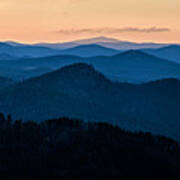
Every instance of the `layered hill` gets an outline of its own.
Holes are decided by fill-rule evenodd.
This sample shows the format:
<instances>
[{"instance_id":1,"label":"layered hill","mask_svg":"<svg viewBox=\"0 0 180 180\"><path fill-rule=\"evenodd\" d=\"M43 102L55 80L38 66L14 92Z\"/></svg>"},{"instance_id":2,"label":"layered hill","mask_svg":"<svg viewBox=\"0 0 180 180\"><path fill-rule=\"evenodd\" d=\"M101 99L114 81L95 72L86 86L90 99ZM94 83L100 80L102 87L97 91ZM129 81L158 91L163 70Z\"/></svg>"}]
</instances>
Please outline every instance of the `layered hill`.
<instances>
[{"instance_id":1,"label":"layered hill","mask_svg":"<svg viewBox=\"0 0 180 180\"><path fill-rule=\"evenodd\" d=\"M112 56L98 56L94 57L84 58L77 56L60 55L51 57L36 58L30 59L24 58L20 60L8 61L0 61L0 75L12 78L21 80L41 75L55 70L67 65L75 63L80 62L91 64L99 71L112 80L117 81L123 82L140 83L155 80L167 78L180 78L180 64L165 60L145 53L140 51L130 50L132 51L128 51Z\"/></svg>"},{"instance_id":2,"label":"layered hill","mask_svg":"<svg viewBox=\"0 0 180 180\"><path fill-rule=\"evenodd\" d=\"M83 59L83 58L75 56L61 55L59 56L51 56L39 58L22 58L17 60L9 61L5 60L0 61L0 75L3 76L17 80L19 80L21 81L29 78L38 76L44 74L48 72L51 72L65 65L76 63L84 60Z\"/></svg>"},{"instance_id":3,"label":"layered hill","mask_svg":"<svg viewBox=\"0 0 180 180\"><path fill-rule=\"evenodd\" d=\"M138 83L150 81L159 79L170 78L180 78L180 68L179 64L151 55L145 53L141 51L134 50L130 50L111 57L100 57L92 58L89 62L93 64L97 69L108 77L112 79L112 80L129 82L134 83Z\"/></svg>"},{"instance_id":4,"label":"layered hill","mask_svg":"<svg viewBox=\"0 0 180 180\"><path fill-rule=\"evenodd\" d=\"M102 46L94 44L91 44L87 45L81 45L71 48L64 50L62 50L60 54L71 55L79 56L84 57L101 56L112 56L119 53L120 51L114 49L108 48L106 48Z\"/></svg>"},{"instance_id":5,"label":"layered hill","mask_svg":"<svg viewBox=\"0 0 180 180\"><path fill-rule=\"evenodd\" d=\"M100 121L107 122L118 125L123 128L131 130L135 130L150 131L154 133L169 136L179 140L179 128L180 124L179 120L180 116L179 110L180 106L180 82L175 79L169 79L157 81L140 85L135 85L123 83L115 83L105 78L102 74L98 72L90 65L79 63L62 68L58 70L39 77L31 79L7 88L0 91L0 111L12 114L13 117L17 119L32 120L41 121L48 118L63 117L78 118L87 121Z\"/></svg>"},{"instance_id":6,"label":"layered hill","mask_svg":"<svg viewBox=\"0 0 180 180\"><path fill-rule=\"evenodd\" d=\"M180 63L180 46L178 45L172 45L170 46L169 46L157 49L148 49L142 50L145 52L156 56L164 59L167 59L174 62Z\"/></svg>"},{"instance_id":7,"label":"layered hill","mask_svg":"<svg viewBox=\"0 0 180 180\"><path fill-rule=\"evenodd\" d=\"M19 44L17 43L9 42L4 43L0 42L0 54L4 55L18 58L29 57L42 57L60 55L70 55L86 57L99 56L103 55L104 56L111 56L116 54L120 52L120 51L114 49L108 48L106 48L102 46L94 44L84 45L76 45L75 47L63 49L57 49L32 45ZM0 55L0 61L2 59ZM13 58L9 58L10 61Z\"/></svg>"},{"instance_id":8,"label":"layered hill","mask_svg":"<svg viewBox=\"0 0 180 180\"><path fill-rule=\"evenodd\" d=\"M84 45L95 44L106 47L107 48L111 48L119 50L127 50L134 49L151 48L159 48L167 46L168 44L150 43L139 43L126 41L122 41L117 39L101 36L99 37L95 37L86 39L82 39L69 42L51 43L42 43L34 44L35 46L48 47L48 48L61 49L72 48L79 45Z\"/></svg>"},{"instance_id":9,"label":"layered hill","mask_svg":"<svg viewBox=\"0 0 180 180\"><path fill-rule=\"evenodd\" d=\"M18 57L20 58L28 56L29 57L38 57L51 56L56 55L60 52L57 50L44 47L39 47L28 45L13 45L12 43L8 44L10 43L5 43L1 42L0 45L0 54L7 54L11 56Z\"/></svg>"}]
</instances>

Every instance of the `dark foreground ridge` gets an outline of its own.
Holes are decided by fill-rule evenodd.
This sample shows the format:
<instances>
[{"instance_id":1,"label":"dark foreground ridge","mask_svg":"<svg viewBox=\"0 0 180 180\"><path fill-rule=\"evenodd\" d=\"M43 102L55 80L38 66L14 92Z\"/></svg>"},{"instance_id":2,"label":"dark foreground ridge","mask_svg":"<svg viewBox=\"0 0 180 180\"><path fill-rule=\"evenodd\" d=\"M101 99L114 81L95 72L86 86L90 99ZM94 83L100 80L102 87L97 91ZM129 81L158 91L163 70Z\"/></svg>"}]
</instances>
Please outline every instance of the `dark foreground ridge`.
<instances>
[{"instance_id":1,"label":"dark foreground ridge","mask_svg":"<svg viewBox=\"0 0 180 180\"><path fill-rule=\"evenodd\" d=\"M133 133L121 130L120 128L104 123L84 123L83 121L64 118L48 120L38 124L34 122L29 122L13 121L9 115L6 119L1 113L0 115L0 178L4 180L8 179L21 180L41 179L45 180L68 179L88 180L97 179L142 179L146 180L155 179L175 179L179 180L180 176L179 168L180 166L180 151L178 143L169 138L154 136L149 133Z\"/></svg>"}]
</instances>

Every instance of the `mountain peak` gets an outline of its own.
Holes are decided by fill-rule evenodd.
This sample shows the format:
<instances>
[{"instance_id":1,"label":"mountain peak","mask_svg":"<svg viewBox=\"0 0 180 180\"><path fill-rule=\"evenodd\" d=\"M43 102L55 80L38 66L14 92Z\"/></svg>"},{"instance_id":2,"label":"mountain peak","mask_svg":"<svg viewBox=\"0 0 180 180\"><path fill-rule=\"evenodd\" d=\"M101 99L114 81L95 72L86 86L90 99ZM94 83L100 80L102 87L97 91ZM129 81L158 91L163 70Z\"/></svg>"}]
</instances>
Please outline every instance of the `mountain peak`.
<instances>
[{"instance_id":1,"label":"mountain peak","mask_svg":"<svg viewBox=\"0 0 180 180\"><path fill-rule=\"evenodd\" d=\"M99 37L95 37L84 39L72 41L75 43L80 44L92 44L95 43L93 44L100 43L115 43L122 42L120 40L113 38L111 38L103 36L97 36Z\"/></svg>"},{"instance_id":2,"label":"mountain peak","mask_svg":"<svg viewBox=\"0 0 180 180\"><path fill-rule=\"evenodd\" d=\"M86 45L81 44L83 45L79 45L73 48L99 48L106 49L106 48L100 45L96 44L84 44Z\"/></svg>"},{"instance_id":3,"label":"mountain peak","mask_svg":"<svg viewBox=\"0 0 180 180\"><path fill-rule=\"evenodd\" d=\"M146 57L144 56L148 57L146 56L152 56L150 55L145 53L139 50L130 50L123 52L117 55L114 56L124 56L128 57L126 56L131 57Z\"/></svg>"},{"instance_id":4,"label":"mountain peak","mask_svg":"<svg viewBox=\"0 0 180 180\"><path fill-rule=\"evenodd\" d=\"M77 46L72 48L67 49L61 52L61 54L67 54L79 56L84 57L100 56L104 55L105 56L110 56L114 55L118 53L118 51L113 49L104 47L100 45L94 44L81 44Z\"/></svg>"},{"instance_id":5,"label":"mountain peak","mask_svg":"<svg viewBox=\"0 0 180 180\"><path fill-rule=\"evenodd\" d=\"M68 65L61 68L53 72L51 72L45 75L40 76L43 77L48 77L44 79L46 79L49 78L63 81L67 80L72 82L70 83L76 83L80 84L82 81L86 83L95 84L97 81L101 83L105 82L109 82L109 80L105 78L105 76L99 72L95 70L93 66L85 63L77 63L69 65Z\"/></svg>"},{"instance_id":6,"label":"mountain peak","mask_svg":"<svg viewBox=\"0 0 180 180\"><path fill-rule=\"evenodd\" d=\"M95 40L101 42L112 42L110 43L115 42L122 42L120 40L113 38L111 38L103 36L99 36L99 37L92 38L92 40Z\"/></svg>"},{"instance_id":7,"label":"mountain peak","mask_svg":"<svg viewBox=\"0 0 180 180\"><path fill-rule=\"evenodd\" d=\"M57 72L70 75L73 76L73 75L76 76L81 76L79 77L84 78L84 76L88 76L97 75L97 73L99 77L100 73L95 70L93 66L85 63L76 63L74 64L68 65L63 67L60 69L55 72ZM102 74L101 76L103 76Z\"/></svg>"},{"instance_id":8,"label":"mountain peak","mask_svg":"<svg viewBox=\"0 0 180 180\"><path fill-rule=\"evenodd\" d=\"M65 71L73 71L77 72L82 70L85 71L95 71L92 65L91 65L84 63L77 63L73 64L65 66L58 70L58 71L62 71L60 72Z\"/></svg>"}]
</instances>

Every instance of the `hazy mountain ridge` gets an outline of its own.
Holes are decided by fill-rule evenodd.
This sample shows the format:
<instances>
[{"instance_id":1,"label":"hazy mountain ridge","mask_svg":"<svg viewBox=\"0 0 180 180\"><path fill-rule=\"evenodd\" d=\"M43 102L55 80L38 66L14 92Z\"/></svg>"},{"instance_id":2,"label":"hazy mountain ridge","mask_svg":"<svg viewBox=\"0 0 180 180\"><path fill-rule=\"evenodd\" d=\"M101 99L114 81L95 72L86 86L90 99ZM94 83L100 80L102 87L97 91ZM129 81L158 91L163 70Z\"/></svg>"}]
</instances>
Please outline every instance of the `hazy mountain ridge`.
<instances>
[{"instance_id":1,"label":"hazy mountain ridge","mask_svg":"<svg viewBox=\"0 0 180 180\"><path fill-rule=\"evenodd\" d=\"M41 57L59 55L73 55L85 57L100 56L112 56L119 53L123 51L132 50L140 50L149 54L151 54L160 58L169 60L174 62L180 62L179 58L180 56L180 49L178 44L169 44L147 43L141 43L129 42L121 41L116 39L104 37L94 37L96 38L84 39L70 42L60 43L50 43L28 44L24 44L16 42L10 41L0 43L0 53L4 54L8 54L10 56L19 57L21 58L25 56L30 57Z\"/></svg>"},{"instance_id":2,"label":"hazy mountain ridge","mask_svg":"<svg viewBox=\"0 0 180 180\"><path fill-rule=\"evenodd\" d=\"M61 51L61 53L59 54L72 55L85 57L100 56L112 56L116 54L120 53L120 51L114 49L108 48L106 48L102 46L95 44L89 44L87 45L80 45L73 48L71 48Z\"/></svg>"},{"instance_id":3,"label":"hazy mountain ridge","mask_svg":"<svg viewBox=\"0 0 180 180\"><path fill-rule=\"evenodd\" d=\"M58 54L58 50L53 49L44 47L38 47L30 45L12 45L12 41L10 44L6 43L2 43L1 41L0 46L0 53L3 53L8 54L8 55L17 57L21 58L25 56L34 57L38 57L49 56L56 55Z\"/></svg>"},{"instance_id":4,"label":"hazy mountain ridge","mask_svg":"<svg viewBox=\"0 0 180 180\"><path fill-rule=\"evenodd\" d=\"M84 58L78 56L62 55L39 58L31 58L33 59L22 58L21 60L7 61L0 61L0 75L12 78L21 80L37 76L50 72L67 65L80 62L84 62L93 65L99 71L112 80L116 81L136 83L148 82L149 81L167 78L180 78L180 64L168 61L145 53L141 51L134 50L130 50L113 56L98 56L94 57Z\"/></svg>"},{"instance_id":5,"label":"hazy mountain ridge","mask_svg":"<svg viewBox=\"0 0 180 180\"><path fill-rule=\"evenodd\" d=\"M180 63L180 45L172 45L170 46L169 46L157 49L148 49L142 50L145 52L161 58L167 59L174 62Z\"/></svg>"},{"instance_id":6,"label":"hazy mountain ridge","mask_svg":"<svg viewBox=\"0 0 180 180\"><path fill-rule=\"evenodd\" d=\"M104 74L111 79L117 81L125 82L138 83L146 82L154 80L162 79L167 78L180 78L180 68L179 64L171 62L167 60L156 57L157 56L150 55L138 50L128 50L130 51L123 52L114 56L110 57L99 57L89 58L88 62L94 65L96 69Z\"/></svg>"},{"instance_id":7,"label":"hazy mountain ridge","mask_svg":"<svg viewBox=\"0 0 180 180\"><path fill-rule=\"evenodd\" d=\"M139 43L126 41L122 41L114 38L110 38L102 36L98 37L97 37L85 39L77 40L69 42L53 43L41 43L35 44L33 45L46 47L50 48L61 49L72 48L76 46L81 45L95 44L103 46L107 48L112 48L118 50L127 50L134 49L151 48L159 48L167 46L169 44L154 43L148 42L150 43Z\"/></svg>"},{"instance_id":8,"label":"hazy mountain ridge","mask_svg":"<svg viewBox=\"0 0 180 180\"><path fill-rule=\"evenodd\" d=\"M33 45L24 45L16 43L10 42L12 43L0 43L0 54L6 54L9 56L19 58L23 58L24 56L36 58L39 57L53 56L58 55L70 55L86 57L98 56L102 55L106 56L111 56L119 53L120 51L113 49L104 47L96 44L80 45L76 45L75 47L71 48L62 49L60 50L49 47L45 47ZM0 58L0 59L4 60L1 58ZM8 59L11 60L11 58Z\"/></svg>"},{"instance_id":9,"label":"hazy mountain ridge","mask_svg":"<svg viewBox=\"0 0 180 180\"><path fill-rule=\"evenodd\" d=\"M135 85L123 83L114 83L105 78L102 74L94 70L92 66L80 63L81 64L71 65L51 73L19 83L0 91L0 99L1 103L0 108L2 112L10 113L15 119L34 120L41 121L48 118L63 117L70 117L79 118L88 121L103 121L120 125L120 127L135 131L135 130L150 131L154 133L172 137L178 140L180 138L179 133L179 121L180 115L179 111L180 105L180 82L174 79L162 80L155 82L148 83L140 85Z\"/></svg>"}]
</instances>

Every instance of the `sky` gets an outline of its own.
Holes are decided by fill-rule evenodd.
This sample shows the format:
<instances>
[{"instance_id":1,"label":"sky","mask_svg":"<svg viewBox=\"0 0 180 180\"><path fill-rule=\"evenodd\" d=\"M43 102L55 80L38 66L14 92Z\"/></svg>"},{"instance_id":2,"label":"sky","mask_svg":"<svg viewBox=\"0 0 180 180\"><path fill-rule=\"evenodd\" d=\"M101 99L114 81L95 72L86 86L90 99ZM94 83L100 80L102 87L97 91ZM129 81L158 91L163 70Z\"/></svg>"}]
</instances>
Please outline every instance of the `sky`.
<instances>
[{"instance_id":1,"label":"sky","mask_svg":"<svg viewBox=\"0 0 180 180\"><path fill-rule=\"evenodd\" d=\"M180 43L180 0L0 0L0 40L3 41L10 40L33 43L38 42L58 42L69 41L82 38L86 38L100 36L106 36L116 38L123 40L141 42L161 42Z\"/></svg>"}]
</instances>

